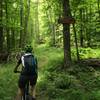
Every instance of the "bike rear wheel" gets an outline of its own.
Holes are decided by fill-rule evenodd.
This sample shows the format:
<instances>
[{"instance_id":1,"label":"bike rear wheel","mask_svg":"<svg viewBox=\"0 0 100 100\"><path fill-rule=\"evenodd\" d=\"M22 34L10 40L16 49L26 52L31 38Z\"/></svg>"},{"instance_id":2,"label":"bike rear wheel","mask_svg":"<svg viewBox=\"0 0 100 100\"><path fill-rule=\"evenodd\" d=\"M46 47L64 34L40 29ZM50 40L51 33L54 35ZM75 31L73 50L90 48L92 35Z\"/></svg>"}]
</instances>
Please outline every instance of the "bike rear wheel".
<instances>
[{"instance_id":1,"label":"bike rear wheel","mask_svg":"<svg viewBox=\"0 0 100 100\"><path fill-rule=\"evenodd\" d=\"M30 100L29 97L29 82L27 82L27 83L24 90L24 95L22 96L22 100Z\"/></svg>"},{"instance_id":2,"label":"bike rear wheel","mask_svg":"<svg viewBox=\"0 0 100 100\"><path fill-rule=\"evenodd\" d=\"M32 98L33 97L29 95L26 95L24 99L23 97L22 100L36 100Z\"/></svg>"},{"instance_id":3,"label":"bike rear wheel","mask_svg":"<svg viewBox=\"0 0 100 100\"><path fill-rule=\"evenodd\" d=\"M22 98L22 100L35 100L31 95L30 97L29 90L29 82L27 82L27 83L24 90L24 94Z\"/></svg>"}]
</instances>

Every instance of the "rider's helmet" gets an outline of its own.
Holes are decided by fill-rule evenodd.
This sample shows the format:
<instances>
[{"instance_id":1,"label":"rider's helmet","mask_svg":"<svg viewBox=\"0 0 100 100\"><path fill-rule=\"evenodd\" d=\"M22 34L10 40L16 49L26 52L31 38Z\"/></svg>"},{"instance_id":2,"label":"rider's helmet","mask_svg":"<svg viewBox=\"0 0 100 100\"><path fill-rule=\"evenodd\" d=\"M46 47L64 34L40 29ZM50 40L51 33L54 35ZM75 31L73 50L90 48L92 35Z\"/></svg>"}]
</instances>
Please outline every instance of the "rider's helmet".
<instances>
[{"instance_id":1,"label":"rider's helmet","mask_svg":"<svg viewBox=\"0 0 100 100\"><path fill-rule=\"evenodd\" d=\"M31 45L27 45L25 48L25 52L27 53L31 53L33 49Z\"/></svg>"}]
</instances>

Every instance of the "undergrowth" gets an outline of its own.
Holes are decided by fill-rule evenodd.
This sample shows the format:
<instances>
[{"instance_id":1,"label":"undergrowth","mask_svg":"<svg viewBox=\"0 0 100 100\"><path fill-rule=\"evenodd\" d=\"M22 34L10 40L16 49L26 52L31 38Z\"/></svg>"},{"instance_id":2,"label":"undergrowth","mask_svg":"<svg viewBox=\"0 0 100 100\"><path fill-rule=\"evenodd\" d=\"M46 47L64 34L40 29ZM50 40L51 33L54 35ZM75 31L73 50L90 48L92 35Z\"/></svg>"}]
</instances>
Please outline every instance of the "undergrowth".
<instances>
[{"instance_id":1,"label":"undergrowth","mask_svg":"<svg viewBox=\"0 0 100 100\"><path fill-rule=\"evenodd\" d=\"M100 58L100 49L98 48L94 48L96 49L91 48L87 47L89 48L79 48L78 52L79 50L79 55L81 59L90 58ZM71 49L72 53L71 51L72 55L73 56L71 57L75 59L76 55L76 51L75 48L73 48Z\"/></svg>"},{"instance_id":2,"label":"undergrowth","mask_svg":"<svg viewBox=\"0 0 100 100\"><path fill-rule=\"evenodd\" d=\"M83 65L84 64L79 64L73 63L70 68L67 68L67 70L64 70L63 65L63 55L58 56L60 52L59 51L58 53L56 49L55 51L57 52L52 52L54 51L52 50L51 54L47 54L47 56L49 55L48 62L43 68L41 72L42 73L42 77L41 75L40 78L38 82L38 93L40 93L40 99L38 100L42 100L41 99L42 96L43 100L99 100L100 98L100 70L92 67ZM98 56L100 53L98 49L94 50L89 48L85 49L80 49L80 57L83 58L90 58L95 57L93 56L94 54L97 58L100 57L95 55L96 52ZM52 53L56 54L54 55L52 55ZM73 58L75 58L74 56ZM75 51L74 52L75 54ZM46 57L46 54L45 55Z\"/></svg>"},{"instance_id":3,"label":"undergrowth","mask_svg":"<svg viewBox=\"0 0 100 100\"><path fill-rule=\"evenodd\" d=\"M0 64L0 100L13 100L15 95L16 95L17 87L17 85L18 75L15 75L13 71L15 64L10 64L6 63L8 64Z\"/></svg>"},{"instance_id":4,"label":"undergrowth","mask_svg":"<svg viewBox=\"0 0 100 100\"><path fill-rule=\"evenodd\" d=\"M61 68L63 68L61 63L59 61L58 65L57 63L53 66L48 66L48 67L44 69L43 74L44 72L44 77L39 81L38 85L39 91L43 92L42 97L44 93L45 94L44 97L47 96L48 96L48 100L99 100L100 98L100 70L97 70L91 67L82 65L81 66L76 64L73 65L65 71Z\"/></svg>"},{"instance_id":5,"label":"undergrowth","mask_svg":"<svg viewBox=\"0 0 100 100\"><path fill-rule=\"evenodd\" d=\"M37 86L37 100L99 100L100 98L100 68L96 69L92 67L74 63L70 67L65 70L63 67L63 50L59 48L53 48L55 47L50 48L50 47L49 47L42 46L38 47L34 50L36 55L37 55L39 68L39 74ZM19 74L14 74L13 71L15 64L8 63L6 64L0 64L0 100L13 100L13 99L16 95L18 86L17 86ZM99 58L100 53L99 49L92 49L91 48L84 50L83 48L80 52L81 59L82 58L95 57ZM72 57L75 58L75 49L73 49L72 52ZM93 56L95 52L96 54L97 55ZM91 56L90 54L91 52Z\"/></svg>"}]
</instances>

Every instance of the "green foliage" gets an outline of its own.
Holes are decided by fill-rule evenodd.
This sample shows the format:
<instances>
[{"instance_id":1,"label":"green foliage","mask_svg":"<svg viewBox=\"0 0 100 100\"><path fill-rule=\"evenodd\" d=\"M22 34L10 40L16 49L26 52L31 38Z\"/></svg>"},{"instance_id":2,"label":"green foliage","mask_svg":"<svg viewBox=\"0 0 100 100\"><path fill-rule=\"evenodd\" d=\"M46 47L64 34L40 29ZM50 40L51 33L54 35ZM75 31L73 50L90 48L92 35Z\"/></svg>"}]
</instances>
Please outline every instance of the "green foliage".
<instances>
[{"instance_id":1,"label":"green foliage","mask_svg":"<svg viewBox=\"0 0 100 100\"><path fill-rule=\"evenodd\" d=\"M92 52L94 51L90 48L80 48L79 51L80 57L83 58L87 58L93 57L95 56L92 56L96 54ZM92 54L92 55L91 56L91 54Z\"/></svg>"},{"instance_id":2,"label":"green foliage","mask_svg":"<svg viewBox=\"0 0 100 100\"><path fill-rule=\"evenodd\" d=\"M45 76L44 80L41 81L45 83L44 84L42 83L43 86L40 86L40 88L44 86L45 88L44 93L45 91L47 96L48 95L50 99L55 100L66 100L64 99L71 100L90 100L91 97L91 100L94 100L95 97L95 100L98 100L99 96L99 91L98 94L94 93L97 92L99 89L100 91L100 84L99 80L100 81L98 77L94 77L94 73L98 73L97 72L94 68L94 71L91 72L92 68L88 68L87 66L81 66L81 68L78 64L77 66L74 65L70 68L69 68L67 72L62 71L62 70L58 72L59 71L54 71L58 69L56 69L51 71L52 70L45 70L44 78ZM72 73L73 71L74 73L74 74ZM39 84L41 84L40 82ZM93 92L94 90L95 92ZM92 98L91 96L92 94ZM100 75L100 72L99 73Z\"/></svg>"},{"instance_id":3,"label":"green foliage","mask_svg":"<svg viewBox=\"0 0 100 100\"><path fill-rule=\"evenodd\" d=\"M6 50L7 47L10 47L10 53L9 57L14 58L15 54L12 57L13 51L11 51L19 48L19 41L22 40L23 45L25 41L25 44L29 43L33 40L34 44L33 46L36 54L39 60L39 68L38 93L39 93L53 100L99 100L100 96L100 70L95 69L91 68L88 68L88 66L77 65L75 64L70 67L66 72L64 71L63 62L63 50L62 48L58 48L52 47L50 46L55 46L59 45L59 47L63 45L63 41L62 34L63 26L61 26L58 22L59 17L62 17L63 10L62 9L62 0L39 0L39 2L32 0L1 0L0 7L1 14L0 19L1 20L0 25L0 31L2 35L0 41L3 38L2 44L3 48L0 48ZM100 43L100 10L99 5L100 7L100 1L98 0L69 0L70 2L72 15L75 19L76 21L75 25L77 36L78 44L80 44L80 34L82 31L84 46L89 47L89 41L92 48L79 48L79 52L80 56L81 59L90 58L100 58L100 51L99 47ZM12 70L14 66L15 65L11 64L4 65L0 65L0 99L5 100L11 100L12 98L16 93L17 87L17 80L17 76L13 75L13 74ZM71 36L72 40L71 41L72 46L74 46L74 35L72 27L71 28ZM71 54L72 52L72 60L77 58L76 57L76 52L75 48L73 48ZM36 43L35 45L35 41L39 43L43 43L43 45L39 45L38 48ZM29 9L28 6L30 5L28 1L31 1L31 5ZM94 48L93 50L93 46L98 47L98 49ZM80 13L81 9L82 11L82 16ZM53 44L53 40L55 40L55 44ZM22 26L21 23L21 16L22 18ZM22 5L20 1L24 1L22 3ZM23 9L22 13L21 9ZM3 34L2 32L3 29Z\"/></svg>"},{"instance_id":4,"label":"green foliage","mask_svg":"<svg viewBox=\"0 0 100 100\"><path fill-rule=\"evenodd\" d=\"M62 46L63 44L62 39L63 41L62 34L63 27L60 23L59 25L58 22L59 17L62 17L63 10L62 9L62 1L58 0L41 0L38 2L33 0L24 0L22 4L21 3L19 0L14 1L16 0L9 1L11 0L4 0L6 1L2 1L3 5L1 9L4 15L0 16L1 22L0 22L2 26L4 31L3 34L4 49L8 47L5 46L9 45L6 43L7 37L7 30L11 30L9 32L10 46L11 44L10 49L15 49L19 47L19 42L22 38L22 43L23 41L25 42L26 40L26 44L31 42L34 38L34 41L38 41L38 43L44 43L51 46L59 45ZM76 22L75 24L78 42L79 45L80 41L80 31L82 30L83 34L84 45L86 46L88 42L89 42L88 37L90 37L90 42L91 46L95 45L99 45L100 39L99 40L100 36L99 33L100 33L99 14L99 9L98 5L99 3L98 1L90 0L87 1L83 0L70 0L70 1L72 16L75 18ZM73 45L74 43L74 35L72 27L71 28L71 36L72 40L71 41ZM82 8L82 22L81 19L80 11ZM53 44L54 38L55 35L55 44ZM21 16L22 18L22 25L20 25L21 23ZM21 9L23 9L22 14L21 13ZM22 31L21 35L20 32L20 31ZM29 6L30 5L30 9L29 7L28 9ZM30 1L30 3L29 5L29 2ZM25 20L28 19L27 21Z\"/></svg>"},{"instance_id":5,"label":"green foliage","mask_svg":"<svg viewBox=\"0 0 100 100\"><path fill-rule=\"evenodd\" d=\"M79 48L79 55L81 59L90 58L100 58L100 50L95 48L94 49L92 48L87 47L89 48ZM71 54L72 52L72 58L76 59L75 58L76 56L76 52L75 48L72 48L71 52L72 50Z\"/></svg>"},{"instance_id":6,"label":"green foliage","mask_svg":"<svg viewBox=\"0 0 100 100\"><path fill-rule=\"evenodd\" d=\"M63 74L59 74L55 80L55 86L60 89L68 89L70 86L71 82L71 78L67 75Z\"/></svg>"},{"instance_id":7,"label":"green foliage","mask_svg":"<svg viewBox=\"0 0 100 100\"><path fill-rule=\"evenodd\" d=\"M38 93L37 99L39 100L43 99L44 100L82 100L99 100L100 96L100 71L99 69L95 69L91 67L80 64L79 65L74 63L70 68L67 68L67 70L63 69L63 56L62 49L58 48L50 47L44 45L40 45L34 50L38 58L39 64L39 76L37 86L37 95ZM13 71L15 64L11 64L7 63L9 64L4 64L0 65L0 99L5 100L12 100L15 96L17 92L17 87L18 87L17 83L18 79L18 75L14 74ZM81 49L81 52L86 54L91 51L91 55L94 51L99 55L99 53L100 53L98 49L93 49L91 50L90 48L85 51L84 50L82 51Z\"/></svg>"},{"instance_id":8,"label":"green foliage","mask_svg":"<svg viewBox=\"0 0 100 100\"><path fill-rule=\"evenodd\" d=\"M18 80L17 76L14 75L13 70L14 64L5 64L3 65L4 64L0 65L0 99L3 100L10 100L14 99L15 93L16 95L17 87L17 78Z\"/></svg>"},{"instance_id":9,"label":"green foliage","mask_svg":"<svg viewBox=\"0 0 100 100\"><path fill-rule=\"evenodd\" d=\"M41 81L38 82L38 88L39 88L38 92L40 93L40 96L46 97L53 100L99 100L100 80L99 76L100 74L100 70L94 69L94 68L83 65L73 64L69 69L68 67L67 71L63 70L63 63L62 59L59 59L57 51L59 50L56 50L56 55L53 56L48 54L53 54L51 53L55 50L54 49L50 50L50 48L46 56L50 55L49 56L49 58L45 60L49 60L47 64L43 69L42 72L43 77L42 75ZM89 51L89 53L93 53L95 50L93 49L92 51L89 47L87 50L81 50L81 52L87 55ZM55 56L55 58L53 57ZM43 95L44 93L44 96Z\"/></svg>"},{"instance_id":10,"label":"green foliage","mask_svg":"<svg viewBox=\"0 0 100 100\"><path fill-rule=\"evenodd\" d=\"M90 99L93 100L99 100L100 98L100 90L96 91L93 91L90 96Z\"/></svg>"}]
</instances>

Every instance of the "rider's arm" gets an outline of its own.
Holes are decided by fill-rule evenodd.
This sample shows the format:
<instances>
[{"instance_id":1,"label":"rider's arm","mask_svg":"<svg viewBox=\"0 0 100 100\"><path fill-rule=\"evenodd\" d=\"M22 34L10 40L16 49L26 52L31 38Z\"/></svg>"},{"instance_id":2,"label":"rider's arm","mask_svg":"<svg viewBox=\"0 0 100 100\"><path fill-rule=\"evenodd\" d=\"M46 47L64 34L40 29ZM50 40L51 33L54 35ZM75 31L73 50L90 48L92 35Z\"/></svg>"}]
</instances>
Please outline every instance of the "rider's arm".
<instances>
[{"instance_id":1,"label":"rider's arm","mask_svg":"<svg viewBox=\"0 0 100 100\"><path fill-rule=\"evenodd\" d=\"M14 69L15 74L17 71L17 69L21 63L21 58L17 63L16 67Z\"/></svg>"}]
</instances>

